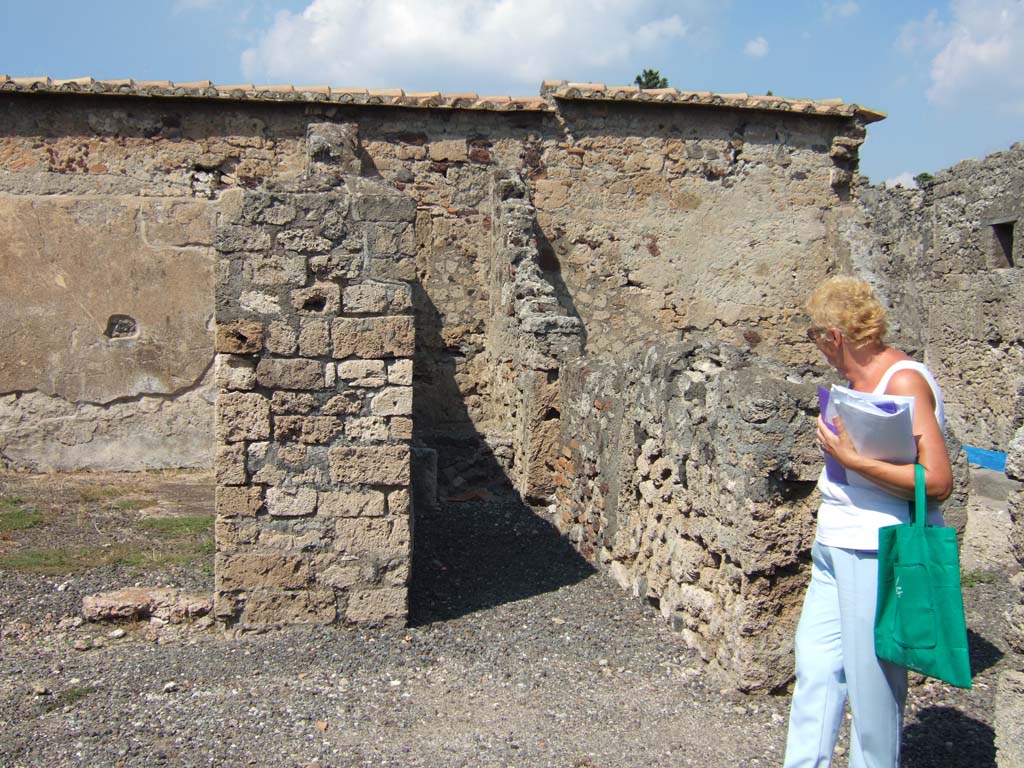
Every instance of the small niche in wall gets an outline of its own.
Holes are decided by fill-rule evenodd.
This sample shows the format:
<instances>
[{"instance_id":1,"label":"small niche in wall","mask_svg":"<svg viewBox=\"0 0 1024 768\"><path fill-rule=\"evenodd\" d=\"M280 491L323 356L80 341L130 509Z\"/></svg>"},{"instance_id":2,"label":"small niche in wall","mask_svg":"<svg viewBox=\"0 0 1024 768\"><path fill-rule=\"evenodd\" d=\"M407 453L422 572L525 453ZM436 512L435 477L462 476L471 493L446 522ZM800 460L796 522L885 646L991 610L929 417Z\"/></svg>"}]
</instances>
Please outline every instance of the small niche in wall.
<instances>
[{"instance_id":1,"label":"small niche in wall","mask_svg":"<svg viewBox=\"0 0 1024 768\"><path fill-rule=\"evenodd\" d=\"M1014 238L1015 220L990 221L992 233L990 264L994 267L1015 267L1014 256Z\"/></svg>"},{"instance_id":2,"label":"small niche in wall","mask_svg":"<svg viewBox=\"0 0 1024 768\"><path fill-rule=\"evenodd\" d=\"M127 315L116 314L109 317L105 332L105 336L110 339L127 339L136 337L138 334L138 326L135 319Z\"/></svg>"}]
</instances>

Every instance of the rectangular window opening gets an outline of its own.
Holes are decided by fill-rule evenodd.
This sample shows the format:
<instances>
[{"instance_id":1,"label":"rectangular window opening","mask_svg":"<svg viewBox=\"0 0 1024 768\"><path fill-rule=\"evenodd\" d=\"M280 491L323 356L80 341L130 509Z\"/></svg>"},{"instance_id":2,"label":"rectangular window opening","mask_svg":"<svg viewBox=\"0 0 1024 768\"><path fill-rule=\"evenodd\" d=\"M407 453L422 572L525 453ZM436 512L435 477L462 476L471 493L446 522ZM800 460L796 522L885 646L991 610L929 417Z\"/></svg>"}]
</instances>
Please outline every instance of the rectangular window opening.
<instances>
[{"instance_id":1,"label":"rectangular window opening","mask_svg":"<svg viewBox=\"0 0 1024 768\"><path fill-rule=\"evenodd\" d=\"M992 224L993 236L993 253L996 262L996 266L1014 266L1013 252L1014 228L1016 221L1010 221Z\"/></svg>"}]
</instances>

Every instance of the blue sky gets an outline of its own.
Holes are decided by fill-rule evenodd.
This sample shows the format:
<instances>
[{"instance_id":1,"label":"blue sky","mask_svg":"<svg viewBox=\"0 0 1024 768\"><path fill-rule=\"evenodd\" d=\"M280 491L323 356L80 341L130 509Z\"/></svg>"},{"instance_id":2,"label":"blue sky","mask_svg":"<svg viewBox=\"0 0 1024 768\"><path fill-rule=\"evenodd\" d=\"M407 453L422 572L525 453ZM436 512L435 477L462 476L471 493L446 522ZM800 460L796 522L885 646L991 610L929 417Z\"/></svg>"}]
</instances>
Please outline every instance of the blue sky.
<instances>
[{"instance_id":1,"label":"blue sky","mask_svg":"<svg viewBox=\"0 0 1024 768\"><path fill-rule=\"evenodd\" d=\"M291 83L517 95L535 95L543 78L625 84L645 67L657 69L676 87L686 90L762 93L816 99L838 97L889 113L888 119L870 127L860 169L875 183L941 169L967 157L980 157L1024 139L1024 0L776 0L218 0L0 0L5 32L0 55L0 73L17 76L208 80L218 83Z\"/></svg>"}]
</instances>

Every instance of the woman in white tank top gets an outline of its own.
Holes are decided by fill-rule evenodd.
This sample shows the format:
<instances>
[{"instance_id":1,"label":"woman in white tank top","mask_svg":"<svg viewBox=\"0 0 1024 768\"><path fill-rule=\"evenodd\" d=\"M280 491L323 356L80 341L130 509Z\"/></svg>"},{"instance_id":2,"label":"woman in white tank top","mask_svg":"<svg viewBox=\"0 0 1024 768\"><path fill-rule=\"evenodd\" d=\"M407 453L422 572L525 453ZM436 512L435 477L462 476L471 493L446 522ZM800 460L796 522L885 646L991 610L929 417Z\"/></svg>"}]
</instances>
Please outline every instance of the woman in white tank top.
<instances>
[{"instance_id":1,"label":"woman in white tank top","mask_svg":"<svg viewBox=\"0 0 1024 768\"><path fill-rule=\"evenodd\" d=\"M835 419L836 435L819 418L816 439L821 451L870 482L869 488L832 482L823 471L818 487L822 496L812 557L812 573L796 637L796 683L791 710L785 768L816 768L829 766L847 698L852 712L850 767L898 768L904 703L906 695L906 671L874 656L873 629L877 584L877 528L906 521L914 489L914 464L891 464L859 455L840 419ZM817 288L806 305L812 323L807 336L854 390L914 397L913 430L918 449L918 462L925 467L925 482L932 524L942 524L938 506L952 492L952 472L942 433L944 414L941 392L929 370L883 341L886 330L885 311L866 282L847 277L830 278Z\"/></svg>"}]
</instances>

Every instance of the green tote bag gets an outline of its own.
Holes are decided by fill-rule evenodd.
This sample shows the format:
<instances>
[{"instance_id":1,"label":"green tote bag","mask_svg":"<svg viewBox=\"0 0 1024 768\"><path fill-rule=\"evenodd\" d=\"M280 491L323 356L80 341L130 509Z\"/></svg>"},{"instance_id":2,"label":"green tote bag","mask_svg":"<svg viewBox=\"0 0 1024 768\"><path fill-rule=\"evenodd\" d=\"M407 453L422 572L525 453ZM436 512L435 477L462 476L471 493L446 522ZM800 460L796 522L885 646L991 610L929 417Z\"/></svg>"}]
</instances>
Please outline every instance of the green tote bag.
<instances>
[{"instance_id":1,"label":"green tote bag","mask_svg":"<svg viewBox=\"0 0 1024 768\"><path fill-rule=\"evenodd\" d=\"M926 509L924 467L915 465L915 500L912 507L912 522L879 529L878 565L878 591L874 633L876 654L880 658L930 677L938 678L958 687L970 689L972 685L960 577L960 570L956 534L953 528L926 525Z\"/></svg>"}]
</instances>

